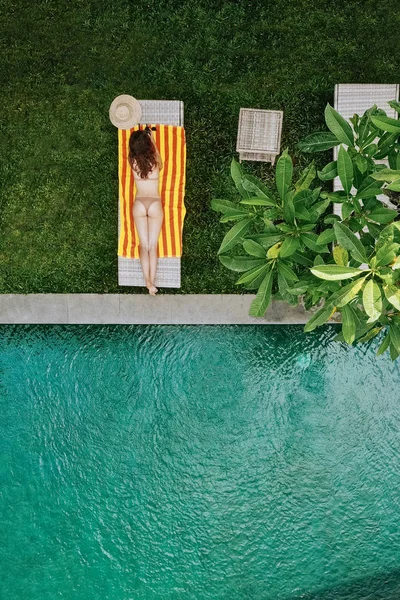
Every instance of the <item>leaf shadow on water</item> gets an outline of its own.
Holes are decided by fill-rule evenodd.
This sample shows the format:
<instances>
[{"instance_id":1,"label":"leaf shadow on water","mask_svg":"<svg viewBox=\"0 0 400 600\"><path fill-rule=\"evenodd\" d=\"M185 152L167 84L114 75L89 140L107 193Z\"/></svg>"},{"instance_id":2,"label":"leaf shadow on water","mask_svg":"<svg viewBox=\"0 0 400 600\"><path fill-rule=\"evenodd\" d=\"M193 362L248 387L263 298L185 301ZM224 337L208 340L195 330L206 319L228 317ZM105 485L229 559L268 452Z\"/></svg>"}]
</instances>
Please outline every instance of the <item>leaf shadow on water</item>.
<instances>
[{"instance_id":1,"label":"leaf shadow on water","mask_svg":"<svg viewBox=\"0 0 400 600\"><path fill-rule=\"evenodd\" d=\"M304 592L291 596L287 596L284 600L385 600L397 600L400 596L400 568L369 576L361 577L349 582L336 586L329 587L313 592Z\"/></svg>"}]
</instances>

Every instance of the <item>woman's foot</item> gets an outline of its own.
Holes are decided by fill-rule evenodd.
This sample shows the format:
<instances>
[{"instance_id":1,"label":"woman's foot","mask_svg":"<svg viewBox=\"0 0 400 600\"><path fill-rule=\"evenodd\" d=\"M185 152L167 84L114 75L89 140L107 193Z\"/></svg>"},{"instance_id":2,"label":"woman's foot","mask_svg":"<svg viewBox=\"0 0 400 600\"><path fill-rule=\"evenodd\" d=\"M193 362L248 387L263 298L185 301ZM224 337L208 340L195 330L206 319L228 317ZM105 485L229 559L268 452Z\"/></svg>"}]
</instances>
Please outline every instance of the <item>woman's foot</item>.
<instances>
[{"instance_id":1,"label":"woman's foot","mask_svg":"<svg viewBox=\"0 0 400 600\"><path fill-rule=\"evenodd\" d=\"M157 289L151 282L147 282L146 285L147 289L149 290L149 294L155 296L158 291L158 287Z\"/></svg>"}]
</instances>

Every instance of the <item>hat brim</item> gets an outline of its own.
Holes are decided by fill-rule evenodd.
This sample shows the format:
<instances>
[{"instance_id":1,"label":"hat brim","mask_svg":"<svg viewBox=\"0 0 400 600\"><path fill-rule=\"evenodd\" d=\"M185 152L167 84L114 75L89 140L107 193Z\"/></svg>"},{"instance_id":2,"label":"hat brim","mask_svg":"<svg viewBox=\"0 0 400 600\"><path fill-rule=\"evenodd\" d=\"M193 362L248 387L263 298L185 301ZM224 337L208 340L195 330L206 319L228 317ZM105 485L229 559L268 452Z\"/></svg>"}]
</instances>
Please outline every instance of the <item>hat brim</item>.
<instances>
[{"instance_id":1,"label":"hat brim","mask_svg":"<svg viewBox=\"0 0 400 600\"><path fill-rule=\"evenodd\" d=\"M109 115L110 120L115 127L126 130L132 128L139 123L141 117L142 111L140 103L133 97L129 95L123 94L114 99L110 106ZM118 111L121 107L125 107L127 114L126 118L122 119L117 115Z\"/></svg>"}]
</instances>

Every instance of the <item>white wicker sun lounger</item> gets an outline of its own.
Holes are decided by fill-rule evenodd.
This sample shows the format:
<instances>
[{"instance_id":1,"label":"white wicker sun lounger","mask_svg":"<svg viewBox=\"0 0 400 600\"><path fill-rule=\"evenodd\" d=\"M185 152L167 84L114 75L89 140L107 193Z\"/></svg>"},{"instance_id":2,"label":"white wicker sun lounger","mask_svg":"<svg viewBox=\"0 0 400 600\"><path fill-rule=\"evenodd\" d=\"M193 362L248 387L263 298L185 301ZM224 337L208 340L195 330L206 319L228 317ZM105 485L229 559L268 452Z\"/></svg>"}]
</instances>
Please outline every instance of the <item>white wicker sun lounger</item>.
<instances>
[{"instance_id":1,"label":"white wicker sun lounger","mask_svg":"<svg viewBox=\"0 0 400 600\"><path fill-rule=\"evenodd\" d=\"M398 116L395 110L388 105L389 100L399 99L399 84L335 84L334 108L347 120L355 114L362 116L364 112L375 104L386 112L389 117L394 118ZM388 198L385 194L381 194L377 198L392 208L396 208L390 202ZM339 177L334 180L333 188L335 191L343 189ZM341 204L334 204L334 213L341 216ZM334 160L337 160L338 151L338 147L334 147ZM387 159L376 161L388 166Z\"/></svg>"},{"instance_id":2,"label":"white wicker sun lounger","mask_svg":"<svg viewBox=\"0 0 400 600\"><path fill-rule=\"evenodd\" d=\"M184 126L184 106L182 101L177 101L139 100L142 110L141 124L158 124ZM181 285L181 261L180 257L173 257L171 258L159 258L158 261L155 285L159 287L179 288ZM136 286L145 287L145 282L143 276L139 259L127 258L118 256L118 284L121 286ZM120 216L118 211L118 236L120 229Z\"/></svg>"},{"instance_id":3,"label":"white wicker sun lounger","mask_svg":"<svg viewBox=\"0 0 400 600\"><path fill-rule=\"evenodd\" d=\"M240 108L238 131L236 149L239 154L239 161L246 160L270 162L274 164L275 158L280 152L281 135L283 115L282 111Z\"/></svg>"}]
</instances>

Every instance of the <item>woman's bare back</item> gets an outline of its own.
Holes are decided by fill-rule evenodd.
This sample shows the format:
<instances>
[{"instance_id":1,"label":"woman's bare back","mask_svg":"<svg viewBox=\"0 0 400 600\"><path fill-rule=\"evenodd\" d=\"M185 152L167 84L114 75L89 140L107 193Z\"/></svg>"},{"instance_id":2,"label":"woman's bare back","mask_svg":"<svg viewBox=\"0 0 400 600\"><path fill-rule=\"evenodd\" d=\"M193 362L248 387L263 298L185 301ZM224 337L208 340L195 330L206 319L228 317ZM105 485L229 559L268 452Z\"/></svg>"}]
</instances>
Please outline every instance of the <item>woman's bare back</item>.
<instances>
[{"instance_id":1,"label":"woman's bare back","mask_svg":"<svg viewBox=\"0 0 400 600\"><path fill-rule=\"evenodd\" d=\"M133 169L133 171L136 187L136 197L159 197L159 168L155 167L148 175L145 179L141 178L139 173Z\"/></svg>"}]
</instances>

